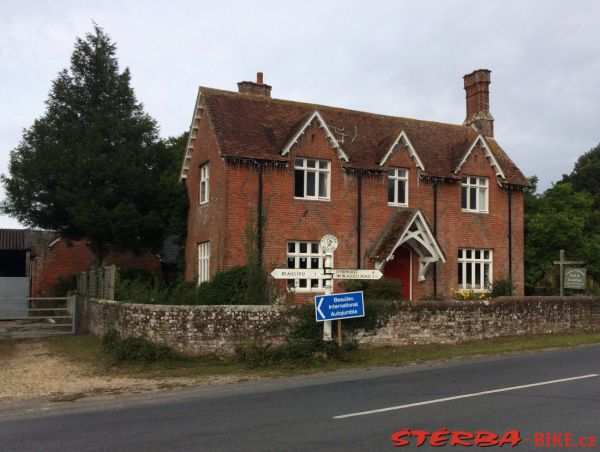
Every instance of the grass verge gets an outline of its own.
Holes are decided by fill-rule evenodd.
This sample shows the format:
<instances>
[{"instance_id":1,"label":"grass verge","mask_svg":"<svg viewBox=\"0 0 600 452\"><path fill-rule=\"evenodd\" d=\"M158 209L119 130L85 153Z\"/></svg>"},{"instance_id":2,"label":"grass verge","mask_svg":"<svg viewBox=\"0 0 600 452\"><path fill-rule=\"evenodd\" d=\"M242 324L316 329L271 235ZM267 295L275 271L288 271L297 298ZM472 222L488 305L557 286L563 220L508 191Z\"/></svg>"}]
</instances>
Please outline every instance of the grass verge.
<instances>
[{"instance_id":1,"label":"grass verge","mask_svg":"<svg viewBox=\"0 0 600 452\"><path fill-rule=\"evenodd\" d=\"M61 336L44 340L50 352L83 364L95 375L163 379L182 377L197 378L221 375L234 375L239 377L276 376L285 376L314 373L321 371L366 367L397 365L458 358L565 347L600 343L600 333L575 333L497 338L450 345L437 344L429 345L415 345L400 347L362 347L350 352L345 361L325 360L317 360L313 363L298 363L288 362L266 367L251 369L245 364L230 358L220 358L212 355L193 358L179 358L163 360L149 364L116 363L102 351L102 340L92 335L80 336Z\"/></svg>"}]
</instances>

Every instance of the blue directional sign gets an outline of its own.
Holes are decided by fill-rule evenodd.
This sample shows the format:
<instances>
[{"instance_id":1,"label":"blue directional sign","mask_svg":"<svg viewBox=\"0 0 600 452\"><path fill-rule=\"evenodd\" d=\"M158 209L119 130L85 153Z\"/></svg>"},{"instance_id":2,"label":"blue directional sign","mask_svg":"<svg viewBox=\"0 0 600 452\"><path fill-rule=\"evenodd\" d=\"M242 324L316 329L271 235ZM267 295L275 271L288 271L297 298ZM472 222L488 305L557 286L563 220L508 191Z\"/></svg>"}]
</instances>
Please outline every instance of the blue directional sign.
<instances>
[{"instance_id":1,"label":"blue directional sign","mask_svg":"<svg viewBox=\"0 0 600 452\"><path fill-rule=\"evenodd\" d=\"M365 316L364 309L364 300L362 291L357 292L337 293L336 294L315 296L315 303L316 321L338 320Z\"/></svg>"}]
</instances>

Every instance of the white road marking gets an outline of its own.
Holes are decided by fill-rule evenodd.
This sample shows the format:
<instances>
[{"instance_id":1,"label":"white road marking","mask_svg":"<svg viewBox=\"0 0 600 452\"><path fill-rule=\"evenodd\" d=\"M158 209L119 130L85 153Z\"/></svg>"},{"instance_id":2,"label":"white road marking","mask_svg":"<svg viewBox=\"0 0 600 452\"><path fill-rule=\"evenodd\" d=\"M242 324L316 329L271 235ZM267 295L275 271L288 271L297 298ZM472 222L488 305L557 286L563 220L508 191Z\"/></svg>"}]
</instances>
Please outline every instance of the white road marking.
<instances>
[{"instance_id":1,"label":"white road marking","mask_svg":"<svg viewBox=\"0 0 600 452\"><path fill-rule=\"evenodd\" d=\"M438 403L460 399L468 398L497 393L533 387L553 384L577 380L598 377L600 374L589 374L586 375L548 381L509 387L473 393L454 396L426 401L407 404L360 412L346 414L342 415L334 416L334 419L340 419L378 413L408 408L425 405Z\"/></svg>"}]
</instances>

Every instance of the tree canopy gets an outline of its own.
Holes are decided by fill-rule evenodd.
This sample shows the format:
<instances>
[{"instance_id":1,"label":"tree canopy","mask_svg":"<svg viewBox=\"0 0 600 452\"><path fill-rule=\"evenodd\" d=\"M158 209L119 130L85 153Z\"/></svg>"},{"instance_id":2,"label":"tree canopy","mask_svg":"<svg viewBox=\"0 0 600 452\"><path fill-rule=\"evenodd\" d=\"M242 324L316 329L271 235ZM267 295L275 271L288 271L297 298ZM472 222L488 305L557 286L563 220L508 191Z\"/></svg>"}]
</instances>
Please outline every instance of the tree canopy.
<instances>
[{"instance_id":1,"label":"tree canopy","mask_svg":"<svg viewBox=\"0 0 600 452\"><path fill-rule=\"evenodd\" d=\"M7 196L1 206L3 212L15 217L26 226L54 230L67 239L88 239L99 263L108 251L138 251L159 248L165 235L183 227L173 212L187 204L183 187L177 183L174 154L184 138L159 141L157 124L144 110L134 93L128 68L120 72L116 52L116 46L100 27L95 26L94 31L76 41L69 68L62 70L52 84L46 104L46 113L24 132L21 142L10 154L9 175L3 175L2 180ZM171 203L179 206L172 210Z\"/></svg>"},{"instance_id":2,"label":"tree canopy","mask_svg":"<svg viewBox=\"0 0 600 452\"><path fill-rule=\"evenodd\" d=\"M590 276L597 280L600 274L600 145L579 157L571 174L563 176L562 180L541 194L536 194L537 177L529 178L534 187L525 192L525 235L526 241L525 252L526 286L530 291L556 269L552 262L558 259L560 249L564 249L567 257L572 260L584 260Z\"/></svg>"}]
</instances>

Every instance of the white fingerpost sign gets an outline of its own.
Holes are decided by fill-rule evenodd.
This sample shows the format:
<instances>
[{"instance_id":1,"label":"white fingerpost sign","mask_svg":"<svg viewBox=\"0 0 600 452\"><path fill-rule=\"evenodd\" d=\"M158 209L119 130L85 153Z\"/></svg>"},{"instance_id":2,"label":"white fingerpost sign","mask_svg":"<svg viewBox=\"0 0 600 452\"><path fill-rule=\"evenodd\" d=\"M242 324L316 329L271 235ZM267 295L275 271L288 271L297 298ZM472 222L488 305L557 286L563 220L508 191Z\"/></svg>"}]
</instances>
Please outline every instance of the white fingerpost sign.
<instances>
[{"instance_id":1,"label":"white fingerpost sign","mask_svg":"<svg viewBox=\"0 0 600 452\"><path fill-rule=\"evenodd\" d=\"M382 275L381 271L377 270L347 269L333 269L333 254L338 246L338 240L334 235L328 234L320 240L320 247L324 255L323 268L317 269L294 269L282 268L274 269L271 274L275 279L320 279L324 280L324 295L332 295L333 291L333 279L348 280L352 279L367 280L381 279ZM323 339L328 341L332 340L332 320L325 320L323 323ZM341 320L338 320L338 342L341 347Z\"/></svg>"}]
</instances>

